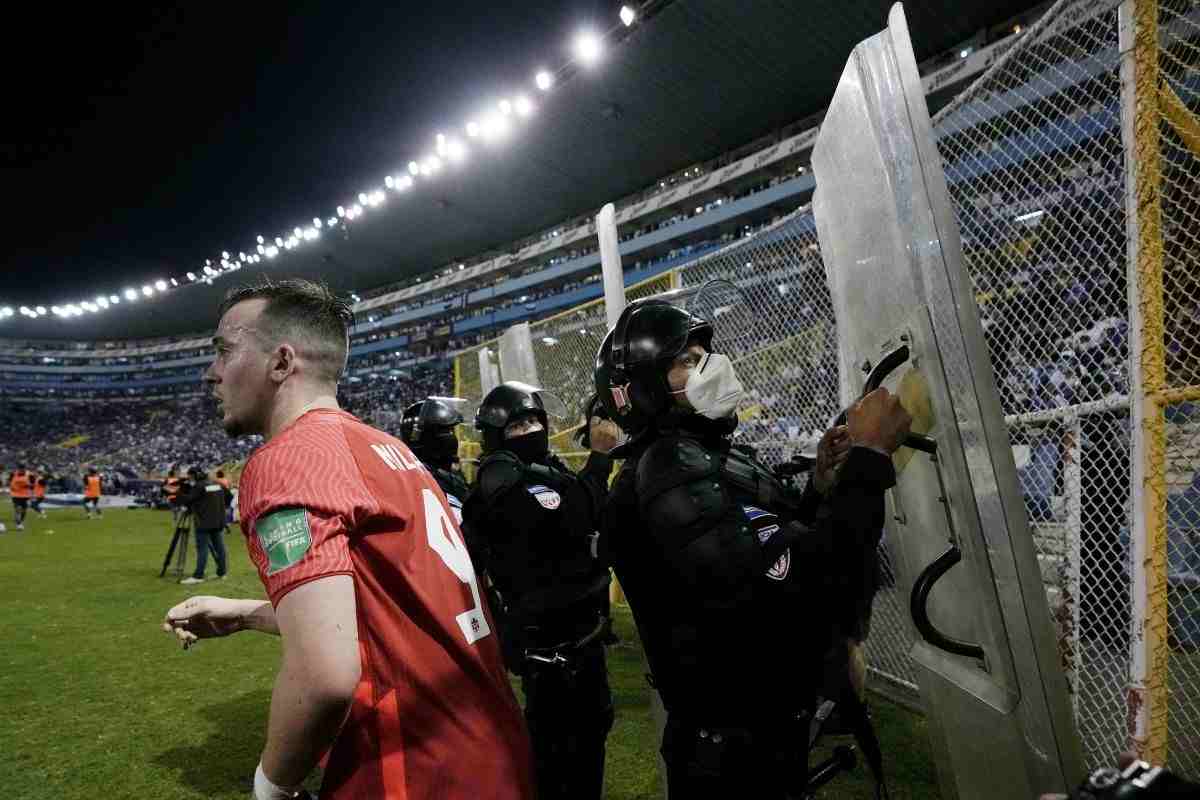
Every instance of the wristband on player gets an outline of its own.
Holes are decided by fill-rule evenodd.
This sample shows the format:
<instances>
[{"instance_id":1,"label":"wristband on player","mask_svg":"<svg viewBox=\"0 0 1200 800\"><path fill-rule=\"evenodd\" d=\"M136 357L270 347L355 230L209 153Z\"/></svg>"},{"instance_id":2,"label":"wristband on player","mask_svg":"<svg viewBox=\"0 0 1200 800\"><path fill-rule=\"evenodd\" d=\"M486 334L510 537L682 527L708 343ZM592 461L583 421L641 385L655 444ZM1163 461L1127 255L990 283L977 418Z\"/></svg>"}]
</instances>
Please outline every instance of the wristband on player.
<instances>
[{"instance_id":1,"label":"wristband on player","mask_svg":"<svg viewBox=\"0 0 1200 800\"><path fill-rule=\"evenodd\" d=\"M299 789L291 789L274 784L265 774L260 760L254 779L254 794L255 800L292 800L300 795Z\"/></svg>"}]
</instances>

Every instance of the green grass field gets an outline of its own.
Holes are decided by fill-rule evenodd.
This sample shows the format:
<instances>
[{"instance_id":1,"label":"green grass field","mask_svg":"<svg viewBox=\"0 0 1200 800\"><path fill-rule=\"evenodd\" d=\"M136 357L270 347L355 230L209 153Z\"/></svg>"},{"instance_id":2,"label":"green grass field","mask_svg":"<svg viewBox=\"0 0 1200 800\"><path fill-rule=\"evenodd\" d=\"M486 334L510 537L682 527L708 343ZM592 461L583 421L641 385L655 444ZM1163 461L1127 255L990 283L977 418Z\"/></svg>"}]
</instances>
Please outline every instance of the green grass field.
<instances>
[{"instance_id":1,"label":"green grass field","mask_svg":"<svg viewBox=\"0 0 1200 800\"><path fill-rule=\"evenodd\" d=\"M100 520L85 520L82 510L50 510L48 520L30 518L23 533L14 532L8 514L0 516L10 529L0 536L0 795L22 800L196 798L247 799L263 742L270 689L278 659L278 641L249 631L223 640L206 641L186 653L157 627L166 609L191 594L264 597L236 527L230 541L230 580L186 588L158 574L170 538L171 518L166 512L110 511ZM622 643L611 650L609 661L618 717L609 741L606 797L621 800L658 797L657 747L640 650L628 611L620 610L617 621ZM872 700L886 752L893 798L933 798L938 794L922 718L880 699ZM870 786L861 767L856 774L838 779L821 795L826 798L870 798Z\"/></svg>"}]
</instances>

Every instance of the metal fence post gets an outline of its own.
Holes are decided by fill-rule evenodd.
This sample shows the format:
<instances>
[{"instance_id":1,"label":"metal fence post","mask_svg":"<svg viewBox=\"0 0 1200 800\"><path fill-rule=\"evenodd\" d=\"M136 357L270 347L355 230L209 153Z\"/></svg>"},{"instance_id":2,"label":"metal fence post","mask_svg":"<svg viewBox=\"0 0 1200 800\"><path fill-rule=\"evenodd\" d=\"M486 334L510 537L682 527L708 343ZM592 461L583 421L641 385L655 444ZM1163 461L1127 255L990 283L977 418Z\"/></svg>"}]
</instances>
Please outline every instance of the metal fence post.
<instances>
[{"instance_id":1,"label":"metal fence post","mask_svg":"<svg viewBox=\"0 0 1200 800\"><path fill-rule=\"evenodd\" d=\"M1166 489L1165 478L1166 436L1161 397L1166 385L1163 307L1163 246L1161 220L1158 91L1158 0L1123 0L1119 12L1122 135L1126 176L1126 217L1129 321L1131 453L1131 581L1133 628L1130 643L1130 682L1127 694L1127 727L1133 745L1142 758L1161 763L1166 755L1168 718L1167 697L1167 622Z\"/></svg>"}]
</instances>

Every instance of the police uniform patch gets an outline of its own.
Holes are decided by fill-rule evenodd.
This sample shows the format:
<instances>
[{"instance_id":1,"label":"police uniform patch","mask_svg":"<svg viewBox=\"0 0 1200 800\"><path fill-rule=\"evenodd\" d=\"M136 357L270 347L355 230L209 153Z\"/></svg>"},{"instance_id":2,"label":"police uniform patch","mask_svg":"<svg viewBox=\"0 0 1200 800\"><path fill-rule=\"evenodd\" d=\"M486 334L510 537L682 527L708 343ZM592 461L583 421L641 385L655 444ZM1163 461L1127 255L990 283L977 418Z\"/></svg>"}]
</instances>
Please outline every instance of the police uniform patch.
<instances>
[{"instance_id":1,"label":"police uniform patch","mask_svg":"<svg viewBox=\"0 0 1200 800\"><path fill-rule=\"evenodd\" d=\"M754 506L743 506L744 512L749 520L753 525L760 542L765 542L781 528L775 521L777 515ZM785 551L767 571L765 576L773 580L782 581L786 579L790 568L790 548Z\"/></svg>"},{"instance_id":2,"label":"police uniform patch","mask_svg":"<svg viewBox=\"0 0 1200 800\"><path fill-rule=\"evenodd\" d=\"M269 561L267 571L268 576L274 575L298 563L310 549L312 540L306 510L302 508L292 508L278 511L257 520L254 527L260 544Z\"/></svg>"},{"instance_id":3,"label":"police uniform patch","mask_svg":"<svg viewBox=\"0 0 1200 800\"><path fill-rule=\"evenodd\" d=\"M543 507L549 510L555 510L561 505L561 497L558 492L544 485L533 485L526 488Z\"/></svg>"}]
</instances>

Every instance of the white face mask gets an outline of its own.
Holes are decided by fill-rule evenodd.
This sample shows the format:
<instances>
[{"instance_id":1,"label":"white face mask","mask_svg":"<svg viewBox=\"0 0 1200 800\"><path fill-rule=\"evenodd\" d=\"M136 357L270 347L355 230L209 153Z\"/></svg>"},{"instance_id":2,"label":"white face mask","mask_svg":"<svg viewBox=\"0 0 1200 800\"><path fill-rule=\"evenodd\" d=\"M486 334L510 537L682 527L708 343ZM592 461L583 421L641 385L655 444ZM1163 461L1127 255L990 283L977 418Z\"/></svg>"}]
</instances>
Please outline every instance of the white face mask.
<instances>
[{"instance_id":1,"label":"white face mask","mask_svg":"<svg viewBox=\"0 0 1200 800\"><path fill-rule=\"evenodd\" d=\"M671 394L684 394L697 413L707 418L715 420L730 416L744 395L744 387L738 378L730 359L722 354L707 354L700 364L688 374L684 389L672 391Z\"/></svg>"}]
</instances>

